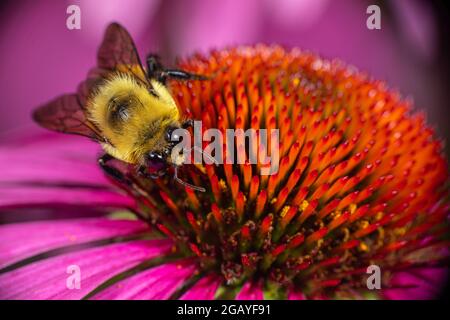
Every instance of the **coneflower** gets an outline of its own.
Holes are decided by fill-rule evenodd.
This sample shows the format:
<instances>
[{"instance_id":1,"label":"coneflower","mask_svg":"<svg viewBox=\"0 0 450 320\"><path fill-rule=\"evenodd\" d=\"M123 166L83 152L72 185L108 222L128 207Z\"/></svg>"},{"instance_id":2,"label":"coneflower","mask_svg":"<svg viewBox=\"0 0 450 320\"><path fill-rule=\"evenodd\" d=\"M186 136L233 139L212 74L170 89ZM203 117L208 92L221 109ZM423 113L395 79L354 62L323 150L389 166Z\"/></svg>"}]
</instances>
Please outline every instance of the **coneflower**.
<instances>
[{"instance_id":1,"label":"coneflower","mask_svg":"<svg viewBox=\"0 0 450 320\"><path fill-rule=\"evenodd\" d=\"M115 219L101 222L112 226L105 236L85 238L97 241L87 257L118 267L95 282L96 272L88 277L94 284L80 294L66 296L61 288L48 295L36 295L31 297L144 298L275 298L279 299L383 297L387 289L409 287L395 282L395 274L446 265L448 256L448 179L447 164L442 154L442 143L426 125L422 113L411 113L411 105L384 84L338 61L328 61L310 53L294 49L289 51L277 46L258 45L214 51L207 55L195 55L178 63L179 68L201 74L214 74L209 81L170 82L171 91L185 117L202 121L203 129L217 128L223 132L227 129L279 129L279 169L274 175L260 175L261 163L183 165L178 174L191 184L204 187L207 192L200 192L176 183L170 174L153 181L138 175L131 168L120 163L115 164L134 182L130 185L119 185L136 204L119 203L118 207L130 208L145 224L132 220L123 229ZM31 259L28 265L22 261L28 256L22 255L3 269L0 278L1 296L9 298L28 297L26 293L11 289L15 281L32 277L41 262ZM382 291L371 291L366 287L367 267L377 264L382 274ZM52 252L53 265L77 264L77 259ZM133 238L120 244L98 243L100 238L125 235ZM154 234L147 225L153 226L171 240L143 240ZM104 261L100 257L103 245L120 247ZM251 152L244 144L236 146L237 155L248 160ZM2 244L20 230L20 225L0 235ZM115 262L128 254L131 259L124 265ZM59 248L61 245L41 246L35 243L41 250ZM51 291L55 284L41 284Z\"/></svg>"},{"instance_id":2,"label":"coneflower","mask_svg":"<svg viewBox=\"0 0 450 320\"><path fill-rule=\"evenodd\" d=\"M201 74L218 74L212 81L171 84L180 107L188 117L201 120L205 128L234 129L280 129L280 153L279 172L273 175L259 175L259 165L245 164L204 165L204 175L186 166L195 183L208 186L206 194L165 187L168 182L163 183L151 197L157 208L153 211L156 216L175 217L170 223L157 226L182 247L186 247L196 255L202 268L220 275L231 291L234 285L248 282L265 287L290 288L308 296L344 294L366 286L363 276L370 264L378 265L387 275L396 270L439 263L439 254L431 258L430 253L445 252L449 243L442 240L447 232L448 203L443 200L448 191L444 186L447 180L447 165L441 154L441 143L433 137L433 131L425 126L422 114L410 114L410 104L394 92L389 91L384 83L375 81L338 61L329 61L297 49L286 51L280 47L259 45L212 52L209 56L198 55L180 63L181 68ZM237 151L247 157L249 152L238 146Z\"/></svg>"}]
</instances>

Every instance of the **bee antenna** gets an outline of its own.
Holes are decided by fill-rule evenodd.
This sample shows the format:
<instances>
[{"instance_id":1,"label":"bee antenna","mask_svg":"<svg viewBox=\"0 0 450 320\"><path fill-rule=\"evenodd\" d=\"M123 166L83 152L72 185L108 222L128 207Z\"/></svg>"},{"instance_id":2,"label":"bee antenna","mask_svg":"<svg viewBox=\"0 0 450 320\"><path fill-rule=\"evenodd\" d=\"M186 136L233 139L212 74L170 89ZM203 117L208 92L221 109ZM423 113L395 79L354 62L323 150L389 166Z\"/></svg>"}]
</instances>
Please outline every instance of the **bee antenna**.
<instances>
[{"instance_id":1,"label":"bee antenna","mask_svg":"<svg viewBox=\"0 0 450 320\"><path fill-rule=\"evenodd\" d=\"M174 179L179 183L184 186L201 192L205 192L206 190L205 188L193 185L182 180L178 177L178 167L174 165ZM217 166L218 165L218 161L213 157L200 148L196 146L193 146L189 151L195 150L201 153L212 162Z\"/></svg>"},{"instance_id":2,"label":"bee antenna","mask_svg":"<svg viewBox=\"0 0 450 320\"><path fill-rule=\"evenodd\" d=\"M174 178L177 182L186 187L202 192L206 192L206 190L205 188L196 186L186 182L182 180L178 177L178 167L176 166L174 166Z\"/></svg>"},{"instance_id":3,"label":"bee antenna","mask_svg":"<svg viewBox=\"0 0 450 320\"><path fill-rule=\"evenodd\" d=\"M196 146L192 147L189 151L193 150L197 151L201 153L212 162L217 166L219 165L218 161L213 157L209 154L205 152L200 148Z\"/></svg>"}]
</instances>

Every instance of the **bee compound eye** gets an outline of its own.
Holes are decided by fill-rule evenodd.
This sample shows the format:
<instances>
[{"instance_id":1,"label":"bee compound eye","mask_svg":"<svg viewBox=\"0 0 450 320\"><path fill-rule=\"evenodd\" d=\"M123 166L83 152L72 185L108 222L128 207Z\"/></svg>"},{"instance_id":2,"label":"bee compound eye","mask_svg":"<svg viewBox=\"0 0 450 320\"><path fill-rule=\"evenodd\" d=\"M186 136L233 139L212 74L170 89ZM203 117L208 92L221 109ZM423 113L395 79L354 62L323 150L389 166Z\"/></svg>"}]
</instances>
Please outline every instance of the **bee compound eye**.
<instances>
[{"instance_id":1,"label":"bee compound eye","mask_svg":"<svg viewBox=\"0 0 450 320\"><path fill-rule=\"evenodd\" d=\"M150 152L148 155L148 159L151 161L156 161L156 162L160 161L164 161L163 155L158 152Z\"/></svg>"},{"instance_id":2,"label":"bee compound eye","mask_svg":"<svg viewBox=\"0 0 450 320\"><path fill-rule=\"evenodd\" d=\"M176 142L180 141L181 137L175 131L176 128L170 127L172 128L167 129L166 134L166 141L171 142Z\"/></svg>"}]
</instances>

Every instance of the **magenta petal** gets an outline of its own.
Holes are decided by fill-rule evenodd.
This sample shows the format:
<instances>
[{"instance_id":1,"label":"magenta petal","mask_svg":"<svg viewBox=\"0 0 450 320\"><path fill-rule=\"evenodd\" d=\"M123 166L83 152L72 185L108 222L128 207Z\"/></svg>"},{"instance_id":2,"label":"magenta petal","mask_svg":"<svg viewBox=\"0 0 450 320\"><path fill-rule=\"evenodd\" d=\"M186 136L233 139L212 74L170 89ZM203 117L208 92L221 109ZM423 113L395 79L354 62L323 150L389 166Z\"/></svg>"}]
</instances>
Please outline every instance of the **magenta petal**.
<instances>
[{"instance_id":1,"label":"magenta petal","mask_svg":"<svg viewBox=\"0 0 450 320\"><path fill-rule=\"evenodd\" d=\"M169 240L141 240L104 246L66 254L36 262L21 268L0 275L0 299L80 299L104 282L114 276L146 260L168 253L173 243ZM67 285L68 278L72 276L67 270L72 266L78 266L81 274L80 289L69 289Z\"/></svg>"},{"instance_id":2,"label":"magenta petal","mask_svg":"<svg viewBox=\"0 0 450 320\"><path fill-rule=\"evenodd\" d=\"M97 186L109 186L111 185L98 166L96 159L92 159L90 163L79 157L70 157L64 154L51 156L45 153L31 157L29 151L36 154L36 150L23 150L5 151L0 148L0 167L9 169L3 171L0 180L0 184L11 183L17 184L20 183L35 182L43 184L89 184ZM45 147L43 151L47 151Z\"/></svg>"},{"instance_id":3,"label":"magenta petal","mask_svg":"<svg viewBox=\"0 0 450 320\"><path fill-rule=\"evenodd\" d=\"M215 296L217 290L221 283L220 279L216 276L210 275L201 279L183 295L181 296L180 300L213 300Z\"/></svg>"},{"instance_id":4,"label":"magenta petal","mask_svg":"<svg viewBox=\"0 0 450 320\"><path fill-rule=\"evenodd\" d=\"M82 162L91 163L101 154L101 148L98 143L82 137L74 135L68 135L52 132L42 129L42 133L32 135L28 134L22 137L17 138L13 135L13 139L2 141L0 148L0 154L17 153L15 154L23 153L28 154L28 159L30 162L41 157L64 159L70 159L77 160Z\"/></svg>"},{"instance_id":5,"label":"magenta petal","mask_svg":"<svg viewBox=\"0 0 450 320\"><path fill-rule=\"evenodd\" d=\"M22 186L4 188L0 185L0 208L12 208L33 207L59 205L73 205L80 206L87 205L99 207L115 208L131 208L135 207L135 200L125 195L112 191L96 189L84 188L45 187L38 187Z\"/></svg>"},{"instance_id":6,"label":"magenta petal","mask_svg":"<svg viewBox=\"0 0 450 320\"><path fill-rule=\"evenodd\" d=\"M288 300L306 300L306 298L304 294L298 291L292 290L290 290L288 294Z\"/></svg>"},{"instance_id":7,"label":"magenta petal","mask_svg":"<svg viewBox=\"0 0 450 320\"><path fill-rule=\"evenodd\" d=\"M81 219L54 221L47 221L11 224L0 226L0 269L25 258L53 249L85 242L133 234L148 230L148 226L144 222L128 220L113 220L102 218L93 218L89 219Z\"/></svg>"},{"instance_id":8,"label":"magenta petal","mask_svg":"<svg viewBox=\"0 0 450 320\"><path fill-rule=\"evenodd\" d=\"M387 299L394 300L424 300L437 298L443 286L446 282L447 274L447 270L444 268L424 268L422 269L417 269L415 273L407 272L400 272L394 275L392 281L392 285L401 287L403 288L382 289L382 296Z\"/></svg>"},{"instance_id":9,"label":"magenta petal","mask_svg":"<svg viewBox=\"0 0 450 320\"><path fill-rule=\"evenodd\" d=\"M235 300L262 300L264 299L263 295L262 284L258 282L259 283L246 282L243 286L241 290L237 295Z\"/></svg>"},{"instance_id":10,"label":"magenta petal","mask_svg":"<svg viewBox=\"0 0 450 320\"><path fill-rule=\"evenodd\" d=\"M0 177L0 208L13 208L61 205L83 205L117 207L134 207L134 200L119 192L105 176L97 164L96 160L100 153L99 145L82 137L75 137L53 134L47 134L22 142L21 140L14 144L0 146L0 167L5 168Z\"/></svg>"},{"instance_id":11,"label":"magenta petal","mask_svg":"<svg viewBox=\"0 0 450 320\"><path fill-rule=\"evenodd\" d=\"M100 154L100 149L98 144L85 138L52 133L38 136L34 138L24 139L20 139L10 145L6 144L0 145L0 166L8 169L3 171L0 180L0 184L9 183L20 183L27 182L77 184L110 185L97 164L96 160Z\"/></svg>"},{"instance_id":12,"label":"magenta petal","mask_svg":"<svg viewBox=\"0 0 450 320\"><path fill-rule=\"evenodd\" d=\"M106 299L123 300L127 299L142 300L162 300L167 299L188 279L193 276L197 268L191 261L185 260L166 264L143 271L129 278L125 279L95 295L93 299L101 300Z\"/></svg>"}]
</instances>

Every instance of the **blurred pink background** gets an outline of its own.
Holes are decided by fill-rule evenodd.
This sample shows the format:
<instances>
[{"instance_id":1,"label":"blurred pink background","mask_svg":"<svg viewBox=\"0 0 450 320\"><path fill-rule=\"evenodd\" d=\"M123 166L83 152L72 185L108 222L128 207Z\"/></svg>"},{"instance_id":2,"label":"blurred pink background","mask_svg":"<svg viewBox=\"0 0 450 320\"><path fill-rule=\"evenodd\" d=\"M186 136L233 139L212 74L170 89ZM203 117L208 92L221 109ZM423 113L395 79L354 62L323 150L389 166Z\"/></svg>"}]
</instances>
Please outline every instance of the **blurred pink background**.
<instances>
[{"instance_id":1,"label":"blurred pink background","mask_svg":"<svg viewBox=\"0 0 450 320\"><path fill-rule=\"evenodd\" d=\"M1 99L0 140L7 140L20 133L41 130L31 122L30 113L32 109L59 94L73 91L95 61L96 52L106 25L112 21L118 21L128 29L134 38L142 56L151 51L160 53L169 64L177 56L233 44L278 43L291 47L295 46L313 51L327 58L339 58L371 74L376 78L385 80L405 96L414 98L416 107L426 110L430 124L434 125L443 137L449 137L448 125L449 89L447 52L448 26L445 22L448 17L444 11L449 8L444 2L407 0L386 1L334 0L195 0L191 1L159 0L107 0L95 1L83 0L59 1L45 0L41 1L11 1L0 5L0 81ZM81 30L67 30L66 25L66 7L72 3L81 7ZM366 7L374 3L381 7L381 30L368 30L366 26Z\"/></svg>"}]
</instances>

